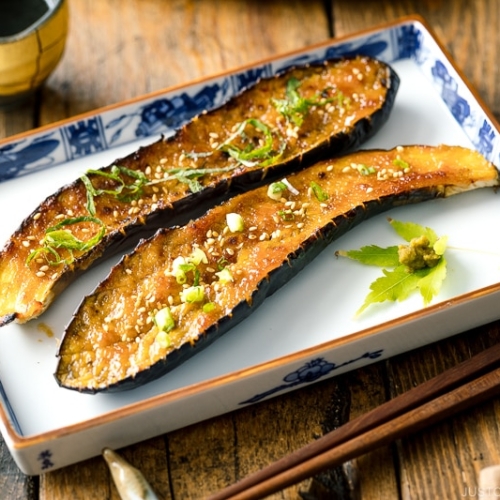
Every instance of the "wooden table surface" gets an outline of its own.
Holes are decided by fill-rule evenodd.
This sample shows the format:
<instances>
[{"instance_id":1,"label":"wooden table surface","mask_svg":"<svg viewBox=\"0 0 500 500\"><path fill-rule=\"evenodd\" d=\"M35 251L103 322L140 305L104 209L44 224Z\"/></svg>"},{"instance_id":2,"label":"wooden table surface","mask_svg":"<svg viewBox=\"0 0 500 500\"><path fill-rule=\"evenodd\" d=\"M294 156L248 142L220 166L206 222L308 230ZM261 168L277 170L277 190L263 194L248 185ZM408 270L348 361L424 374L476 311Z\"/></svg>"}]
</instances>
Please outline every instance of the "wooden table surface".
<instances>
[{"instance_id":1,"label":"wooden table surface","mask_svg":"<svg viewBox=\"0 0 500 500\"><path fill-rule=\"evenodd\" d=\"M500 3L496 0L253 0L70 0L70 33L64 59L34 100L19 109L0 112L0 137L5 137L97 108L334 37L351 33L409 14L419 14L425 18L495 115L500 120ZM143 472L160 498L185 500L203 497L311 441L334 428L465 359L500 339L500 321L397 357L189 427L121 450L120 454ZM451 499L477 497L478 472L485 466L500 463L500 399L495 399L423 431L269 497L279 499ZM0 441L0 497L7 499L59 500L66 499L119 499L104 460L99 457L33 478L20 473L4 443Z\"/></svg>"}]
</instances>

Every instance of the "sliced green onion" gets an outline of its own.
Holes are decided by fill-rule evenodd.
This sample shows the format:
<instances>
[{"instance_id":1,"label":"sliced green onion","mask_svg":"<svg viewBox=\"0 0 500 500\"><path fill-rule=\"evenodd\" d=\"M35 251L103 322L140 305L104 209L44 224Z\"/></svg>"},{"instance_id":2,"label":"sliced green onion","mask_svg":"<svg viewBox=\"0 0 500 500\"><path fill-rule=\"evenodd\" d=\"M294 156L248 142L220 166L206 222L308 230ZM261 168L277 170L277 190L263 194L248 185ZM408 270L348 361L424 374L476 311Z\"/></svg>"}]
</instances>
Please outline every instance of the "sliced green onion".
<instances>
[{"instance_id":1,"label":"sliced green onion","mask_svg":"<svg viewBox=\"0 0 500 500\"><path fill-rule=\"evenodd\" d=\"M393 160L393 164L398 167L404 170L409 169L410 167L409 163L399 158L397 158Z\"/></svg>"},{"instance_id":2,"label":"sliced green onion","mask_svg":"<svg viewBox=\"0 0 500 500\"><path fill-rule=\"evenodd\" d=\"M233 277L231 273L228 268L223 268L220 272L216 272L215 274L218 278L220 284L225 285L233 281L234 281Z\"/></svg>"},{"instance_id":3,"label":"sliced green onion","mask_svg":"<svg viewBox=\"0 0 500 500\"><path fill-rule=\"evenodd\" d=\"M284 183L290 192L295 195L299 195L299 191L285 178L283 178L281 182Z\"/></svg>"},{"instance_id":4,"label":"sliced green onion","mask_svg":"<svg viewBox=\"0 0 500 500\"><path fill-rule=\"evenodd\" d=\"M228 227L231 232L242 232L244 229L244 222L243 218L240 214L236 213L229 213L227 214L226 215L226 222Z\"/></svg>"},{"instance_id":5,"label":"sliced green onion","mask_svg":"<svg viewBox=\"0 0 500 500\"><path fill-rule=\"evenodd\" d=\"M201 263L208 263L208 259L205 253L201 248L197 247L192 251L191 255L186 259L190 262L197 266Z\"/></svg>"},{"instance_id":6,"label":"sliced green onion","mask_svg":"<svg viewBox=\"0 0 500 500\"><path fill-rule=\"evenodd\" d=\"M180 297L182 302L189 303L200 302L204 300L205 296L204 286L192 286L185 289L180 293Z\"/></svg>"},{"instance_id":7,"label":"sliced green onion","mask_svg":"<svg viewBox=\"0 0 500 500\"><path fill-rule=\"evenodd\" d=\"M282 198L282 194L287 188L286 184L284 182L278 181L279 182L274 182L270 184L267 191L267 195L272 199L278 201Z\"/></svg>"},{"instance_id":8,"label":"sliced green onion","mask_svg":"<svg viewBox=\"0 0 500 500\"><path fill-rule=\"evenodd\" d=\"M325 202L328 198L328 194L323 190L319 184L313 181L311 181L310 186L317 200L321 202Z\"/></svg>"},{"instance_id":9,"label":"sliced green onion","mask_svg":"<svg viewBox=\"0 0 500 500\"><path fill-rule=\"evenodd\" d=\"M207 313L212 312L215 308L215 304L212 302L207 302L209 303L205 303L202 308L203 312Z\"/></svg>"},{"instance_id":10,"label":"sliced green onion","mask_svg":"<svg viewBox=\"0 0 500 500\"><path fill-rule=\"evenodd\" d=\"M175 322L169 307L164 307L157 312L153 318L155 324L159 330L167 333L175 327Z\"/></svg>"},{"instance_id":11,"label":"sliced green onion","mask_svg":"<svg viewBox=\"0 0 500 500\"><path fill-rule=\"evenodd\" d=\"M160 347L164 349L168 348L171 344L171 340L170 337L166 331L161 330L156 336L155 339L155 343L157 343Z\"/></svg>"}]
</instances>

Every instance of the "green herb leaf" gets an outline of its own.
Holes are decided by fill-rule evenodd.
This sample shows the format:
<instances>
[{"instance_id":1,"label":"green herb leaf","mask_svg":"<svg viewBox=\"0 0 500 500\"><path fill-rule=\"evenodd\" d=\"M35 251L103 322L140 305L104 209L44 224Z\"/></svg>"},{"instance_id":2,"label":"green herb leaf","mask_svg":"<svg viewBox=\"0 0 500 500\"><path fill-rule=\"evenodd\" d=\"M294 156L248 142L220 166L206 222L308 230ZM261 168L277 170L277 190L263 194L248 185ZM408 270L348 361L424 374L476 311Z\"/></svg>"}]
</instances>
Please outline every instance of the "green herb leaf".
<instances>
[{"instance_id":1,"label":"green herb leaf","mask_svg":"<svg viewBox=\"0 0 500 500\"><path fill-rule=\"evenodd\" d=\"M415 223L409 222L403 222L399 221L389 218L388 220L391 225L399 236L409 242L413 239L425 235L428 239L432 247L437 240L438 236L432 229Z\"/></svg>"},{"instance_id":2,"label":"green herb leaf","mask_svg":"<svg viewBox=\"0 0 500 500\"><path fill-rule=\"evenodd\" d=\"M374 265L386 268L393 268L392 270L382 269L383 276L376 279L370 286L370 291L361 307L356 314L361 314L369 305L386 301L396 302L405 300L418 289L423 299L424 305L428 305L439 292L446 277L446 261L443 256L447 245L447 237L438 237L432 229L414 223L397 221L393 219L388 219L397 234L410 244L384 248L374 245L364 246L359 250L337 251L336 255L350 258L366 265Z\"/></svg>"},{"instance_id":3,"label":"green herb leaf","mask_svg":"<svg viewBox=\"0 0 500 500\"><path fill-rule=\"evenodd\" d=\"M307 99L300 96L298 89L302 83L296 78L291 78L287 83L285 99L272 99L272 103L278 111L280 113L285 117L287 121L292 123L298 127L302 125L305 117L312 106L319 105L324 105L333 100L334 99L326 99L318 95L313 99ZM338 95L338 100L339 104L343 102L343 96Z\"/></svg>"},{"instance_id":4,"label":"green herb leaf","mask_svg":"<svg viewBox=\"0 0 500 500\"><path fill-rule=\"evenodd\" d=\"M393 246L384 248L374 245L365 246L358 250L343 251L341 250L336 252L336 255L350 258L366 265L385 267L394 267L399 265L398 248L397 246Z\"/></svg>"},{"instance_id":5,"label":"green herb leaf","mask_svg":"<svg viewBox=\"0 0 500 500\"><path fill-rule=\"evenodd\" d=\"M40 255L44 254L50 264L55 265L62 263L71 264L74 260L73 251L85 252L91 249L99 243L105 235L106 229L105 224L99 219L94 217L85 216L81 217L64 219L54 226L48 228L42 242L41 247L32 251L28 257L27 264ZM92 237L87 240L80 240L65 227L89 221L100 226L98 231ZM69 254L69 258L63 259L57 249L65 249Z\"/></svg>"},{"instance_id":6,"label":"green herb leaf","mask_svg":"<svg viewBox=\"0 0 500 500\"><path fill-rule=\"evenodd\" d=\"M415 273L408 273L405 266L399 266L393 270L389 270L383 269L384 276L377 279L370 285L371 291L365 299L364 303L356 314L359 315L371 304L387 301L402 301L408 298L411 293L418 288L418 284L420 277Z\"/></svg>"},{"instance_id":7,"label":"green herb leaf","mask_svg":"<svg viewBox=\"0 0 500 500\"><path fill-rule=\"evenodd\" d=\"M265 166L274 162L282 155L286 147L286 141L281 141L279 149L277 151L273 149L274 140L272 131L266 124L259 120L251 118L243 121L232 135L216 149L223 151L245 166L265 165ZM264 136L261 144L257 145L250 141L244 148L242 148L233 143L238 138L247 139L245 131L248 124Z\"/></svg>"},{"instance_id":8,"label":"green herb leaf","mask_svg":"<svg viewBox=\"0 0 500 500\"><path fill-rule=\"evenodd\" d=\"M435 267L421 270L414 272L421 277L419 278L418 287L423 298L425 305L428 305L439 292L447 274L446 261L443 256Z\"/></svg>"}]
</instances>

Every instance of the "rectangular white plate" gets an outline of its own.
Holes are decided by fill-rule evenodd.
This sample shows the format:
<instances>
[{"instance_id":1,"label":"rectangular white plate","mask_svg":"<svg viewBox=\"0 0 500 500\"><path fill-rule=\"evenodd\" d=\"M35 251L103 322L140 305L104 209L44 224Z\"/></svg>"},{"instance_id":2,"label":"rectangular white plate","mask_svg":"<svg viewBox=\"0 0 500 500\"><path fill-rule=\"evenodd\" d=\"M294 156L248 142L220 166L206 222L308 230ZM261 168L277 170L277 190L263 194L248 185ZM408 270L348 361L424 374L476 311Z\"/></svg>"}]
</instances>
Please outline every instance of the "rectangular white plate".
<instances>
[{"instance_id":1,"label":"rectangular white plate","mask_svg":"<svg viewBox=\"0 0 500 500\"><path fill-rule=\"evenodd\" d=\"M354 316L378 271L334 256L336 249L353 249L368 244L391 245L399 242L383 215L373 218L342 237L252 315L217 342L160 380L122 394L85 395L59 388L53 377L57 344L64 327L84 294L90 292L117 259L102 263L68 288L44 316L24 326L12 324L0 329L0 421L3 437L22 472L36 475L100 454L103 447L119 448L374 362L500 318L500 254L494 229L500 226L500 198L491 190L481 190L452 198L391 210L392 218L420 223L449 236L448 277L439 296L431 306L424 308L419 295L401 304L382 304L355 320ZM269 76L287 66L353 53L364 53L391 63L401 78L401 85L390 121L363 148L387 148L407 144L455 144L476 148L498 166L500 149L499 126L456 69L425 24L418 18L407 18L390 25L295 52L199 82L98 111L0 142L0 241L6 241L19 224L46 196L89 169L104 166L167 133L200 111L218 105L260 76Z\"/></svg>"}]
</instances>

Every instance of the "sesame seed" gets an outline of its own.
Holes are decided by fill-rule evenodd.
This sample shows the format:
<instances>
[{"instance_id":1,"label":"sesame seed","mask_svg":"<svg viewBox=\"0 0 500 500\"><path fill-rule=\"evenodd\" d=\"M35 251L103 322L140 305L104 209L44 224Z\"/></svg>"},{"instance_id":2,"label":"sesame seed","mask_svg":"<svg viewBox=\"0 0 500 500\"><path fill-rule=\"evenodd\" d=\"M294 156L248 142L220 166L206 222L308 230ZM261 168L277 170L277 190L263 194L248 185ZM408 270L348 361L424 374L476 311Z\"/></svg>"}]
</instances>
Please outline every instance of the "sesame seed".
<instances>
[{"instance_id":1,"label":"sesame seed","mask_svg":"<svg viewBox=\"0 0 500 500\"><path fill-rule=\"evenodd\" d=\"M300 229L304 227L304 223L300 222L299 224L298 222L296 226L298 226L296 227Z\"/></svg>"},{"instance_id":2,"label":"sesame seed","mask_svg":"<svg viewBox=\"0 0 500 500\"><path fill-rule=\"evenodd\" d=\"M139 308L137 312L140 314L144 313L145 311L146 313L146 308L144 307L140 307L142 308Z\"/></svg>"},{"instance_id":3,"label":"sesame seed","mask_svg":"<svg viewBox=\"0 0 500 500\"><path fill-rule=\"evenodd\" d=\"M167 163L168 160L165 158L163 158L160 160L160 164L165 165L163 164Z\"/></svg>"},{"instance_id":4,"label":"sesame seed","mask_svg":"<svg viewBox=\"0 0 500 500\"><path fill-rule=\"evenodd\" d=\"M373 187L368 187L366 190L367 193L369 193L373 191Z\"/></svg>"},{"instance_id":5,"label":"sesame seed","mask_svg":"<svg viewBox=\"0 0 500 500\"><path fill-rule=\"evenodd\" d=\"M115 218L119 217L119 212L116 210L114 210L113 213L113 215Z\"/></svg>"},{"instance_id":6,"label":"sesame seed","mask_svg":"<svg viewBox=\"0 0 500 500\"><path fill-rule=\"evenodd\" d=\"M248 239L253 240L257 238L258 237L254 234L250 234L249 236L248 234Z\"/></svg>"},{"instance_id":7,"label":"sesame seed","mask_svg":"<svg viewBox=\"0 0 500 500\"><path fill-rule=\"evenodd\" d=\"M40 278L43 277L45 277L46 273L42 271L40 271L36 273L36 276Z\"/></svg>"},{"instance_id":8,"label":"sesame seed","mask_svg":"<svg viewBox=\"0 0 500 500\"><path fill-rule=\"evenodd\" d=\"M41 215L41 213L36 213L33 217L34 220L36 220L40 219Z\"/></svg>"},{"instance_id":9,"label":"sesame seed","mask_svg":"<svg viewBox=\"0 0 500 500\"><path fill-rule=\"evenodd\" d=\"M234 251L232 248L226 248L225 250L227 254L232 255L230 256L234 255L235 252Z\"/></svg>"},{"instance_id":10,"label":"sesame seed","mask_svg":"<svg viewBox=\"0 0 500 500\"><path fill-rule=\"evenodd\" d=\"M331 172L333 169L334 168L333 165L328 165L326 170L329 172Z\"/></svg>"},{"instance_id":11,"label":"sesame seed","mask_svg":"<svg viewBox=\"0 0 500 500\"><path fill-rule=\"evenodd\" d=\"M40 271L45 272L49 270L49 266L48 265L44 265L40 267Z\"/></svg>"},{"instance_id":12,"label":"sesame seed","mask_svg":"<svg viewBox=\"0 0 500 500\"><path fill-rule=\"evenodd\" d=\"M30 241L28 241L24 240L23 242L22 240L22 245L25 247L29 247L30 245Z\"/></svg>"},{"instance_id":13,"label":"sesame seed","mask_svg":"<svg viewBox=\"0 0 500 500\"><path fill-rule=\"evenodd\" d=\"M206 267L206 271L211 273L215 273L217 271L214 268L210 267Z\"/></svg>"},{"instance_id":14,"label":"sesame seed","mask_svg":"<svg viewBox=\"0 0 500 500\"><path fill-rule=\"evenodd\" d=\"M259 238L260 241L263 241L269 238L269 237L268 233L265 233L265 232L261 234Z\"/></svg>"},{"instance_id":15,"label":"sesame seed","mask_svg":"<svg viewBox=\"0 0 500 500\"><path fill-rule=\"evenodd\" d=\"M346 173L350 171L351 169L351 167L349 166L347 166L343 168L342 171L344 173Z\"/></svg>"},{"instance_id":16,"label":"sesame seed","mask_svg":"<svg viewBox=\"0 0 500 500\"><path fill-rule=\"evenodd\" d=\"M58 273L56 272L51 275L51 279L53 280L57 279L58 275Z\"/></svg>"}]
</instances>

